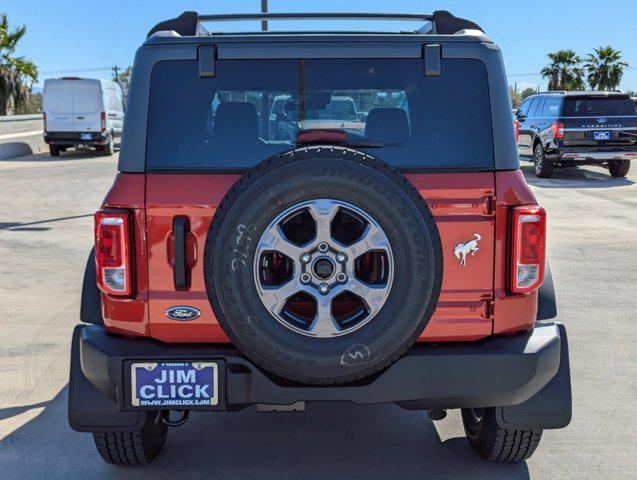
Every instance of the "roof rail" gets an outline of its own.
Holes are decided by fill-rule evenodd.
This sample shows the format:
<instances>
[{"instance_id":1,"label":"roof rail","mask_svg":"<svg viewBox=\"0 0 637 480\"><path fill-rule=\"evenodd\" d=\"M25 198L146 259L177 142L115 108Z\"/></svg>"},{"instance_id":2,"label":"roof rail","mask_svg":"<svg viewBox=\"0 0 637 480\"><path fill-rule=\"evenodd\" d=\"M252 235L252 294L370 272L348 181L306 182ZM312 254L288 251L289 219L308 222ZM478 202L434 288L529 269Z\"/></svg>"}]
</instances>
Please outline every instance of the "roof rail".
<instances>
[{"instance_id":1,"label":"roof rail","mask_svg":"<svg viewBox=\"0 0 637 480\"><path fill-rule=\"evenodd\" d=\"M324 19L345 20L343 19L368 20L417 21L422 20L429 22L428 28L423 27L413 33L453 34L463 30L478 30L484 32L480 26L471 21L456 17L447 11L436 11L432 14L364 13L262 13L240 14L222 14L200 15L196 12L191 11L185 12L178 17L158 23L148 33L147 38L159 31L173 31L182 36L200 36L212 34L201 25L206 22L258 20L262 21L277 20L303 20Z\"/></svg>"}]
</instances>

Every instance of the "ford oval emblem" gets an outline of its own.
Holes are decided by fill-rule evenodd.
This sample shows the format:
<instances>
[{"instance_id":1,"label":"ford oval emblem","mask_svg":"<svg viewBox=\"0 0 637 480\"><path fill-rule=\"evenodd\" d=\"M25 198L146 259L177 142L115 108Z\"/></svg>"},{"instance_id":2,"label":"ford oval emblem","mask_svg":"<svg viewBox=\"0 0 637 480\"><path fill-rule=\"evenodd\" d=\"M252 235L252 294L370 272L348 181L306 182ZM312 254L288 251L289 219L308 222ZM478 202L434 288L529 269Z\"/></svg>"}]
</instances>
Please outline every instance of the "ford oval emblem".
<instances>
[{"instance_id":1,"label":"ford oval emblem","mask_svg":"<svg viewBox=\"0 0 637 480\"><path fill-rule=\"evenodd\" d=\"M193 320L200 317L201 313L198 309L188 306L175 306L167 309L165 312L166 317L174 320L181 321L188 321Z\"/></svg>"},{"instance_id":2,"label":"ford oval emblem","mask_svg":"<svg viewBox=\"0 0 637 480\"><path fill-rule=\"evenodd\" d=\"M607 119L603 117L599 117L596 119L597 123L606 123L607 121Z\"/></svg>"}]
</instances>

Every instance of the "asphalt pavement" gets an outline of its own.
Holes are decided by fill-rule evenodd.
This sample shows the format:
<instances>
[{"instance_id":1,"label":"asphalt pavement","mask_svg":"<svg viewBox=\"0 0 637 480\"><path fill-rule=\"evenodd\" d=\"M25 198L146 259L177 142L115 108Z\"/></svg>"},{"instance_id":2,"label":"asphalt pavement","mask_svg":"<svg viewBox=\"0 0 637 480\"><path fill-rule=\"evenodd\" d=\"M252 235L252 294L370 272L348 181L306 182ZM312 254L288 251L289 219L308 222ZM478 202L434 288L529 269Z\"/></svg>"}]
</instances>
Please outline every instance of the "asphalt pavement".
<instances>
[{"instance_id":1,"label":"asphalt pavement","mask_svg":"<svg viewBox=\"0 0 637 480\"><path fill-rule=\"evenodd\" d=\"M55 160L43 154L0 161L0 478L97 479L101 478L310 479L565 479L612 479L637 478L636 354L637 318L637 164L627 179L611 179L604 169L589 167L558 172L553 179L538 180L525 163L525 175L548 214L549 255L558 297L559 320L567 325L570 346L574 407L572 424L564 430L546 431L536 454L526 463L496 464L482 461L472 452L465 439L458 411L451 411L445 420L433 423L423 412L409 412L395 406L309 405L306 413L257 413L254 408L237 413L195 413L185 426L170 430L167 446L152 465L133 469L105 465L94 449L91 435L70 431L66 416L70 332L78 321L81 280L92 241L92 216L113 181L117 158L79 152L63 155Z\"/></svg>"}]
</instances>

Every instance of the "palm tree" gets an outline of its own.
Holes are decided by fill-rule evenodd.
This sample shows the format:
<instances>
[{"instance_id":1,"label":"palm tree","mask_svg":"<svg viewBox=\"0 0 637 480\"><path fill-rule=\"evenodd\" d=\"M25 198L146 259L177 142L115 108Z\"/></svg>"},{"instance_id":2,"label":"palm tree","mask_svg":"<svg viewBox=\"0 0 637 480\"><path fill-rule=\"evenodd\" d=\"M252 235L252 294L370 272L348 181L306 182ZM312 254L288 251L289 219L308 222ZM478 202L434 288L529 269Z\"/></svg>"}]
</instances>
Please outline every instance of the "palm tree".
<instances>
[{"instance_id":1,"label":"palm tree","mask_svg":"<svg viewBox=\"0 0 637 480\"><path fill-rule=\"evenodd\" d=\"M543 78L548 78L548 90L582 90L585 88L584 71L580 66L582 60L574 51L570 50L561 50L549 53L548 56L552 62L540 71Z\"/></svg>"},{"instance_id":2,"label":"palm tree","mask_svg":"<svg viewBox=\"0 0 637 480\"><path fill-rule=\"evenodd\" d=\"M624 68L628 67L627 63L620 61L621 57L621 52L609 46L596 48L593 53L589 54L585 66L588 73L588 81L592 89L601 90L615 90L621 82Z\"/></svg>"},{"instance_id":3,"label":"palm tree","mask_svg":"<svg viewBox=\"0 0 637 480\"><path fill-rule=\"evenodd\" d=\"M24 106L28 100L31 88L27 83L29 79L33 82L37 81L37 66L23 57L14 57L16 45L26 32L26 26L19 26L10 32L6 13L0 16L0 115L5 115L14 109L18 109Z\"/></svg>"}]
</instances>

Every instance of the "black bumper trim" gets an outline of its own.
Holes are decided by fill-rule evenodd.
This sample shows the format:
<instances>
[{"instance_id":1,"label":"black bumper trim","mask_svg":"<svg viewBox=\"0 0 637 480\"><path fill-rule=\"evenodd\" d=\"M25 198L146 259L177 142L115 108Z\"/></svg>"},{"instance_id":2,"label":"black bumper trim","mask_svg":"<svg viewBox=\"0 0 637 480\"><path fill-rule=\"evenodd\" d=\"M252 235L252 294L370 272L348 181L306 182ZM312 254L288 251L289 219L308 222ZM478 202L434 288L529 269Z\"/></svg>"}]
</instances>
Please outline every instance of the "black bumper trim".
<instances>
[{"instance_id":1,"label":"black bumper trim","mask_svg":"<svg viewBox=\"0 0 637 480\"><path fill-rule=\"evenodd\" d=\"M55 145L100 145L104 145L109 142L110 132L103 136L102 136L101 132L46 132L44 139L45 143ZM80 139L80 134L91 133L91 139L85 140Z\"/></svg>"},{"instance_id":2,"label":"black bumper trim","mask_svg":"<svg viewBox=\"0 0 637 480\"><path fill-rule=\"evenodd\" d=\"M532 332L520 335L493 337L476 343L425 345L416 345L404 356L381 373L356 384L329 386L310 386L290 383L270 375L256 367L230 345L168 344L148 339L132 339L109 334L100 325L78 325L74 331L72 363L80 363L82 375L102 394L119 405L119 411L134 411L130 405L124 369L125 362L132 360L216 359L223 360L226 366L225 397L227 408L257 404L290 404L300 401L348 401L359 404L394 403L417 401L426 408L462 408L520 404L535 395L555 376L560 364L560 330L555 323L539 323Z\"/></svg>"}]
</instances>

